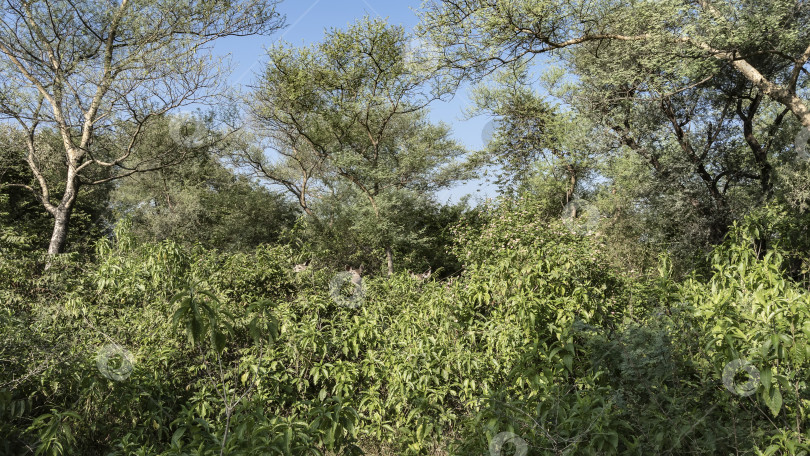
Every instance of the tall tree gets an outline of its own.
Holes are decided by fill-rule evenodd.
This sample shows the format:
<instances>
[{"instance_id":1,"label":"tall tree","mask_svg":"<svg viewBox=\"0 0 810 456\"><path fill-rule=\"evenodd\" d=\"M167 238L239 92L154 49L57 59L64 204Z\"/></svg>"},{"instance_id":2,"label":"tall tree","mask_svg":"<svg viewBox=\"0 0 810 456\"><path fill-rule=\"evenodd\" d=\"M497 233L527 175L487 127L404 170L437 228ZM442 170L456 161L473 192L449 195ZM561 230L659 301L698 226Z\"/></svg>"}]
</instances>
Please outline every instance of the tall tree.
<instances>
[{"instance_id":1,"label":"tall tree","mask_svg":"<svg viewBox=\"0 0 810 456\"><path fill-rule=\"evenodd\" d=\"M26 183L33 184L37 181L24 159L27 154L24 137L25 131L12 125L1 124L0 129L0 201L0 206L4 207L0 212L0 229L18 236L26 237L31 250L38 253L46 251L53 226L53 219L31 195L25 188L4 185L10 183ZM81 199L77 200L72 213L72 226L80 236L75 236L71 245L73 251L92 251L93 243L103 234L110 215L107 204L112 183L107 183L86 188ZM57 152L61 147L62 141L57 132L50 129L43 129L37 136L36 140L42 152L38 159L38 164L43 177L48 181L61 183L52 190L59 193L65 174L63 155ZM98 172L87 174L88 178L99 179L104 175Z\"/></svg>"},{"instance_id":2,"label":"tall tree","mask_svg":"<svg viewBox=\"0 0 810 456\"><path fill-rule=\"evenodd\" d=\"M132 155L143 134L158 117L179 106L210 101L222 89L223 69L210 52L209 44L218 38L272 33L281 27L283 20L276 11L277 0L199 1L154 0L109 2L96 1L5 0L0 20L0 115L19 124L24 130L25 161L35 177L35 184L19 183L13 184L28 189L55 220L48 251L56 255L64 250L71 217L81 186L100 184L132 174L176 163L183 150L198 144L174 144L171 149L154 151L152 156L134 159ZM38 132L48 128L60 136L65 170L59 182L49 181L41 169L42 145L38 140ZM102 177L89 177L99 169L106 170ZM115 140L99 141L102 134Z\"/></svg>"},{"instance_id":3,"label":"tall tree","mask_svg":"<svg viewBox=\"0 0 810 456\"><path fill-rule=\"evenodd\" d=\"M426 118L426 106L433 98L429 85L430 73L416 68L406 46L407 39L402 28L388 25L385 21L364 19L345 30L331 30L321 43L306 48L275 47L270 52L270 63L254 95L253 116L281 157L281 161L269 162L262 149L241 155L241 162L250 166L265 178L282 185L294 194L306 212L312 214L307 195L339 179L355 187L368 202L380 228L379 237L384 240L388 273L393 274L393 241L382 222L390 217L379 202L388 193L404 189L432 191L464 177L455 166L455 158L465 153L464 149L449 138L447 126L431 124Z\"/></svg>"},{"instance_id":4,"label":"tall tree","mask_svg":"<svg viewBox=\"0 0 810 456\"><path fill-rule=\"evenodd\" d=\"M552 171L555 180L561 179L566 182L566 190L556 199L561 208L571 200L575 191L580 189L582 181L590 175L595 165L595 156L598 150L587 119L575 117L573 112L563 112L558 106L554 106L533 87L531 73L524 61L499 72L489 84L482 84L474 87L472 93L473 106L470 114L485 114L496 117L491 129L486 134L484 148L473 156L471 163L495 165L496 182L502 193L513 194L520 193L538 170L538 161L544 161L544 171Z\"/></svg>"},{"instance_id":5,"label":"tall tree","mask_svg":"<svg viewBox=\"0 0 810 456\"><path fill-rule=\"evenodd\" d=\"M475 0L461 2L450 0L428 0L422 5L420 30L430 36L442 53L443 64L459 76L480 76L510 62L546 53L554 53L581 46L614 44L643 61L657 60L659 65L688 70L693 75L687 85L730 67L753 84L762 93L791 111L805 127L810 128L810 103L799 94L807 82L807 66L810 59L810 30L806 25L810 16L810 5L801 0L748 1L738 0L719 2L708 0L621 1L589 0L511 0L507 1Z\"/></svg>"},{"instance_id":6,"label":"tall tree","mask_svg":"<svg viewBox=\"0 0 810 456\"><path fill-rule=\"evenodd\" d=\"M611 197L619 231L634 226L629 240L682 245L684 259L719 242L725 236L732 221L774 198L777 164L790 158L795 126L809 123L806 115L810 34L805 26L810 15L806 1L741 1L721 2L677 0L628 2L539 0L495 2L483 1L459 2L431 0L424 3L420 31L430 36L442 50L443 66L451 78L479 80L495 72L522 65L537 57L560 63L576 80L560 84L567 88L556 93L585 123L602 127L589 132L595 141L591 148L609 158L600 172L621 191Z\"/></svg>"}]
</instances>

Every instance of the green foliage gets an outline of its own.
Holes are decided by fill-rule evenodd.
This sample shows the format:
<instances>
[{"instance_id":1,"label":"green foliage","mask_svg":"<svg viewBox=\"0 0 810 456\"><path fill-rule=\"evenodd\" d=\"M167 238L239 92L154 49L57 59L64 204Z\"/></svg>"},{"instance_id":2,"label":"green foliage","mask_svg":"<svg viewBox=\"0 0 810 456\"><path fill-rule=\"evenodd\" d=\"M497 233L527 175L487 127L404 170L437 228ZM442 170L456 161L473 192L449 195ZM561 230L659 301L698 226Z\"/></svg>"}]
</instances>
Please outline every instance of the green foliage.
<instances>
[{"instance_id":1,"label":"green foliage","mask_svg":"<svg viewBox=\"0 0 810 456\"><path fill-rule=\"evenodd\" d=\"M140 239L159 241L168 239L188 245L198 243L207 248L226 250L248 250L264 243L277 241L284 230L292 225L297 213L296 208L281 195L269 191L244 177L238 176L219 162L209 149L199 151L180 165L131 176L120 181L111 196L110 203L115 209L117 218L131 218L133 233Z\"/></svg>"},{"instance_id":2,"label":"green foliage","mask_svg":"<svg viewBox=\"0 0 810 456\"><path fill-rule=\"evenodd\" d=\"M746 58L767 77L803 94L807 83L778 60L804 49L806 8L786 2L633 2L613 5L530 0L499 2L425 1L423 30L444 46L417 57L401 28L370 19L327 33L327 40L306 48L275 47L252 107L280 161L265 162L264 145L249 134L218 137L192 157L166 143L169 118L154 116L132 155L156 158L160 170L121 182L110 198L102 184L74 210L74 222L87 237L69 254L43 258L41 236L49 229L19 184L37 181L20 162L19 131L0 131L0 398L0 455L295 455L430 454L613 455L686 454L807 455L810 355L806 164L797 164L789 144L797 123L786 119L777 93L737 72ZM473 112L493 114L501 121L493 139L470 164L495 164L506 196L476 208L438 204L430 192L462 177L452 161L463 153L445 126L428 123L424 104L436 95L427 84L477 79L495 70L495 85L476 89ZM273 29L272 1L193 4L191 17L233 20L223 35ZM287 231L294 215L289 203L230 170L216 159L218 152L287 189L306 213ZM577 81L564 81L559 67L542 78L551 98L532 88L528 57L552 51L576 72ZM30 135L42 149L36 158L47 178L60 183L65 166L55 153L61 139L52 130ZM591 199L605 216L591 230L576 229L588 215L563 219L562 205L578 197ZM181 168L167 168L151 147L192 159ZM92 147L114 149L120 138L100 134ZM110 200L119 217L110 231L102 225ZM141 19L121 18L131 31L157 11L147 9ZM365 276L343 268L363 264ZM179 31L206 32L179 22ZM168 43L182 53L189 42ZM726 49L741 57L722 61ZM123 133L135 124L106 129ZM407 273L433 270L431 277Z\"/></svg>"},{"instance_id":3,"label":"green foliage","mask_svg":"<svg viewBox=\"0 0 810 456\"><path fill-rule=\"evenodd\" d=\"M0 237L0 249L4 249L7 255L15 255L5 247L17 252L47 249L48 243L53 227L53 219L40 204L35 193L16 185L36 185L35 176L24 162L25 150L21 140L23 132L5 125L0 128ZM91 253L95 240L102 236L111 215L106 204L111 189L111 185L99 185L81 189L81 199L73 209L74 224L73 229L76 235L69 251L85 253ZM44 177L50 180L63 179L65 170L60 169L61 159L55 151L60 145L61 140L55 132L47 130L41 133L38 138L43 149L37 159ZM64 185L55 185L50 189L53 194L60 194L64 192ZM99 178L100 174L93 174L92 177Z\"/></svg>"},{"instance_id":4,"label":"green foliage","mask_svg":"<svg viewBox=\"0 0 810 456\"><path fill-rule=\"evenodd\" d=\"M364 266L365 270L373 274L384 271L385 247L391 245L397 271L409 270L418 273L431 269L435 271L442 267L445 275L458 272L461 268L456 257L446 248L453 243L452 227L467 214L472 213L465 200L455 204L440 204L426 195L406 190L395 191L378 199L381 214L387 214L383 220L378 220L362 195L351 188L343 187L341 192L313 206L313 210L320 214L319 218L303 216L288 234L290 242L302 242L306 247L307 255L321 266L341 270L345 265Z\"/></svg>"},{"instance_id":5,"label":"green foliage","mask_svg":"<svg viewBox=\"0 0 810 456\"><path fill-rule=\"evenodd\" d=\"M220 311L218 298L207 291L194 291L193 287L176 295L170 300L170 305L177 303L178 307L172 318L174 325L182 321L190 344L199 344L201 339L210 336L210 344L217 355L221 355L225 347L225 335L233 329L232 318L229 314Z\"/></svg>"},{"instance_id":6,"label":"green foliage","mask_svg":"<svg viewBox=\"0 0 810 456\"><path fill-rule=\"evenodd\" d=\"M427 0L421 5L418 31L438 49L443 75L451 81L480 83L474 90L475 109L500 116L500 129L479 159L499 164L498 181L510 187L541 166L539 174L529 186L570 179L569 196L578 187L607 187L600 198L614 216L604 233L615 247L614 264L647 273L658 253L668 253L680 278L708 265L702 259L724 239L732 223L776 201L789 200L793 218L801 218L807 195L807 159L796 157L798 128L810 126L807 96L808 30L802 25L810 14L808 4L792 1L683 1L589 2L547 0L483 1ZM531 77L532 69L545 70L541 77ZM557 103L550 111L546 103Z\"/></svg>"},{"instance_id":7,"label":"green foliage","mask_svg":"<svg viewBox=\"0 0 810 456\"><path fill-rule=\"evenodd\" d=\"M434 124L428 120L426 105L434 97L425 87L425 75L409 66L404 29L365 17L343 30L328 30L323 41L306 47L277 46L270 50L270 62L255 93L251 109L269 146L280 155L278 160L269 160L263 148L253 145L234 155L238 164L250 167L269 182L283 186L296 198L316 226L331 224L334 212L354 212L357 217L350 222L363 227L362 248L387 254L389 273L393 273L393 250L419 236L397 216L398 205L421 199L417 196L447 187L466 176L457 160L466 151L451 137L447 124ZM335 207L337 201L348 207Z\"/></svg>"},{"instance_id":8,"label":"green foliage","mask_svg":"<svg viewBox=\"0 0 810 456\"><path fill-rule=\"evenodd\" d=\"M539 198L504 200L467 217L455 228L452 252L463 264L463 273L441 280L418 281L405 274L362 280L366 291L356 307L342 306L329 295L329 283L338 271L313 263L302 273L291 270L302 254L284 246L264 246L243 254L138 242L122 223L113 240L100 241L96 261L83 264L82 278L34 297L51 300L19 308L4 303L0 409L5 453L24 453L27 445L40 454L367 454L387 450L400 454L479 454L504 432L514 432L534 454L642 454L745 453L807 450L804 440L810 326L808 292L787 277L775 232L784 226L774 215L740 225L712 257L712 275L675 282L670 261L663 258L658 278L644 282L609 265L607 247L600 239L571 233ZM112 344L132 352L132 370L122 379L107 378L97 369L99 346ZM760 379L752 396L740 396L724 385L724 369L737 358L757 368ZM757 255L760 239L775 239L769 253ZM748 381L744 372L731 377L741 385Z\"/></svg>"}]
</instances>

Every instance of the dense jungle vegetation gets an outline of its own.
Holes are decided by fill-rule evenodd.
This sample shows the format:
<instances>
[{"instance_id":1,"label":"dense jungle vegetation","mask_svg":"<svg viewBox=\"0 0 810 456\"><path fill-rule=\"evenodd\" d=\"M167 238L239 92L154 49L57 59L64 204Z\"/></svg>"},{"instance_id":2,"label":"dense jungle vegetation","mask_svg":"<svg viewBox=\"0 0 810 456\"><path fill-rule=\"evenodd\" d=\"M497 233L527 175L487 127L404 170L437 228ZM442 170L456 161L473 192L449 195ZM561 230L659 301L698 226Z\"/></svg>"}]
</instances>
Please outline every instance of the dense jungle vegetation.
<instances>
[{"instance_id":1,"label":"dense jungle vegetation","mask_svg":"<svg viewBox=\"0 0 810 456\"><path fill-rule=\"evenodd\" d=\"M302 46L281 42L270 48L254 84L242 94L233 90L211 44L223 38L274 36L286 25L278 0L2 0L0 31L0 454L17 455L741 455L810 455L810 71L810 4L803 0L426 0L416 9L420 23L413 31L368 16ZM469 114L492 117L483 149L471 151L452 137L451 124L431 121L430 107L469 89ZM436 194L487 175L493 178L500 196L484 201L442 202Z\"/></svg>"}]
</instances>

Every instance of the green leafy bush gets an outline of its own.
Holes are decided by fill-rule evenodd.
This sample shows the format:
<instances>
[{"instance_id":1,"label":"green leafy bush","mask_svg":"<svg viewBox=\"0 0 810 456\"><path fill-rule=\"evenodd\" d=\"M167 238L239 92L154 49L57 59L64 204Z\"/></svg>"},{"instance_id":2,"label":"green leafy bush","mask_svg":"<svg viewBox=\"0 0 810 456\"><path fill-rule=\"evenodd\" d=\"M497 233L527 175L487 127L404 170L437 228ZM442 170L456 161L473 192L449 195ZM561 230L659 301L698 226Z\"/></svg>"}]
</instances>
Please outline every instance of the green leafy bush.
<instances>
[{"instance_id":1,"label":"green leafy bush","mask_svg":"<svg viewBox=\"0 0 810 456\"><path fill-rule=\"evenodd\" d=\"M601 238L575 234L529 198L493 205L454 231L456 242L448 253L463 262L464 272L439 280L418 280L405 273L361 280L362 294L349 306L330 295L330 283L339 271L316 265L295 273L292 267L308 254L283 245L261 246L249 252L227 253L170 243L139 243L120 225L114 239L99 242L93 262L67 256L44 272L24 271L3 278L6 297L0 313L3 336L0 346L0 451L6 454L268 454L301 455L366 454L486 454L496 448L528 454L800 454L807 449L805 429L810 297L805 289L787 277L777 241L766 254L754 248L777 227L752 220L736 228L712 258L713 274L675 282L669 261L663 256L657 279L643 279L612 268ZM3 267L28 257L21 255L1 260Z\"/></svg>"}]
</instances>

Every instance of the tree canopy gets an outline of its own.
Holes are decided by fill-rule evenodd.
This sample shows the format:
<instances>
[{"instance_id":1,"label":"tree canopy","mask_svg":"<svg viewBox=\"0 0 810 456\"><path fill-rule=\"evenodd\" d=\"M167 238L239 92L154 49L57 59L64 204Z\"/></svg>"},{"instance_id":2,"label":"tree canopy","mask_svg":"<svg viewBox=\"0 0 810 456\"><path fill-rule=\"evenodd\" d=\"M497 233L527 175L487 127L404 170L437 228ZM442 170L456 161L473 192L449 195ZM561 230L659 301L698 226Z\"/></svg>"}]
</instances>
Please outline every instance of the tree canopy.
<instances>
[{"instance_id":1,"label":"tree canopy","mask_svg":"<svg viewBox=\"0 0 810 456\"><path fill-rule=\"evenodd\" d=\"M197 2L153 1L85 2L6 0L0 18L0 53L4 57L0 65L0 116L13 122L23 129L24 159L34 176L34 182L15 182L7 184L27 188L55 220L49 250L52 255L64 251L71 215L82 185L95 185L145 170L155 169L183 160L182 145L153 151L147 156L134 156L133 152L144 133L158 118L175 108L216 97L223 88L221 81L222 69L206 45L222 37L272 33L284 24L275 9L277 2L261 0ZM64 157L64 172L56 182L47 180L40 166L44 152L38 141L38 132L52 128L62 140L57 152Z\"/></svg>"}]
</instances>

